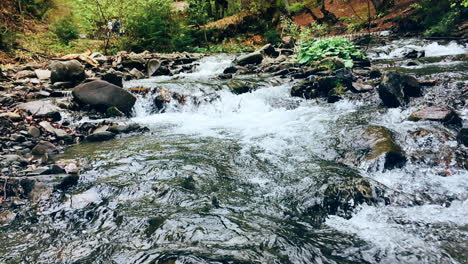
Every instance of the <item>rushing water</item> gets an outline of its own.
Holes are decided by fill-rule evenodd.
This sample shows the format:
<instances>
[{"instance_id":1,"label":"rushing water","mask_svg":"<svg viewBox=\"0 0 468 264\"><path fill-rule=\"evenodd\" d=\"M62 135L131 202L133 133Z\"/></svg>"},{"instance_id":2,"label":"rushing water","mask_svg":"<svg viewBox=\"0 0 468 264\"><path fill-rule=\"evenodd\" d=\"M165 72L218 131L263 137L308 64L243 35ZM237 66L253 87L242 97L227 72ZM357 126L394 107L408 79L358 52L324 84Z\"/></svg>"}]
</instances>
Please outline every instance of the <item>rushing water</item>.
<instances>
[{"instance_id":1,"label":"rushing water","mask_svg":"<svg viewBox=\"0 0 468 264\"><path fill-rule=\"evenodd\" d=\"M227 82L212 79L230 64L233 58L228 56L214 56L203 59L193 73L129 82L125 87L163 88L167 90L208 99L194 104L190 99L184 106L172 104L162 113L153 113L151 96L140 97L135 107L134 121L149 127L149 132L100 143L86 143L70 147L62 158L80 159L86 168L77 187L65 193L56 193L53 199L24 212L10 226L0 227L0 262L13 263L310 263L468 263L468 172L450 163L446 166L409 162L404 168L390 171L370 170L364 165L351 170L337 162L346 150L339 145L341 137L359 137L354 128L358 126L381 125L398 132L398 140L408 154L415 153L422 145L408 137L414 130L420 128L445 130L443 126L427 122L416 123L405 120L415 108L385 110L365 102L345 101L329 104L290 97L291 81L269 77L246 76L245 80L254 81L259 88L250 94L234 95L226 87ZM467 70L466 47L452 43L421 43L413 41L395 43L369 51L379 67L397 69L430 78L453 79L449 86L436 87L424 96L434 96L440 88L450 93L452 85L467 85ZM314 196L321 183L359 174L401 194L400 202L359 206L349 219L335 214L322 219L308 210L318 197ZM399 49L410 44L427 51L429 58L422 59L419 67L405 67ZM436 153L457 148L454 138L443 141L429 135L423 145ZM440 171L449 171L450 177L441 177ZM468 111L460 109L465 120Z\"/></svg>"}]
</instances>

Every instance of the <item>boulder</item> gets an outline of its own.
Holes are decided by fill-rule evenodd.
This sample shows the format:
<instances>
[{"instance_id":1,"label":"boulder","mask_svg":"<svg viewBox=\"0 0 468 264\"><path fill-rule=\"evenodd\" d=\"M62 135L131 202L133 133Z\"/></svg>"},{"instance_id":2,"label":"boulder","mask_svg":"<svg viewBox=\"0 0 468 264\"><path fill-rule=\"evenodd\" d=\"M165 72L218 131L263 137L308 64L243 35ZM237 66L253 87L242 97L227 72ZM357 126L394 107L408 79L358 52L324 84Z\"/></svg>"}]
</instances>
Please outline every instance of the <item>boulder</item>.
<instances>
[{"instance_id":1,"label":"boulder","mask_svg":"<svg viewBox=\"0 0 468 264\"><path fill-rule=\"evenodd\" d=\"M312 99L318 97L318 92L317 92L314 80L303 80L292 87L291 92L291 96L296 97L300 97L306 99Z\"/></svg>"},{"instance_id":2,"label":"boulder","mask_svg":"<svg viewBox=\"0 0 468 264\"><path fill-rule=\"evenodd\" d=\"M51 72L51 76L50 78L52 83L59 82L66 82L79 83L85 79L85 74L84 67L79 61L75 60L68 61L56 61L50 64L49 68Z\"/></svg>"},{"instance_id":3,"label":"boulder","mask_svg":"<svg viewBox=\"0 0 468 264\"><path fill-rule=\"evenodd\" d=\"M384 162L384 169L390 170L403 167L406 163L407 159L405 156L405 154L399 145L395 141L393 132L386 128L381 126L370 126L364 131L363 135L363 139L364 147L368 149L365 159L370 160L376 160L383 156Z\"/></svg>"},{"instance_id":4,"label":"boulder","mask_svg":"<svg viewBox=\"0 0 468 264\"><path fill-rule=\"evenodd\" d=\"M238 68L234 66L230 66L224 70L223 73L226 74L233 74L237 72L238 70Z\"/></svg>"},{"instance_id":5,"label":"boulder","mask_svg":"<svg viewBox=\"0 0 468 264\"><path fill-rule=\"evenodd\" d=\"M32 102L22 103L15 107L18 109L24 111L30 114L34 117L41 118L51 118L56 121L61 119L60 110L61 109L50 101L30 101Z\"/></svg>"},{"instance_id":6,"label":"boulder","mask_svg":"<svg viewBox=\"0 0 468 264\"><path fill-rule=\"evenodd\" d=\"M236 63L238 65L243 66L251 64L255 65L260 64L263 60L263 55L259 52L257 51L237 58Z\"/></svg>"},{"instance_id":7,"label":"boulder","mask_svg":"<svg viewBox=\"0 0 468 264\"><path fill-rule=\"evenodd\" d=\"M49 70L42 70L38 69L36 70L35 71L36 77L40 80L47 80L51 78L51 71Z\"/></svg>"},{"instance_id":8,"label":"boulder","mask_svg":"<svg viewBox=\"0 0 468 264\"><path fill-rule=\"evenodd\" d=\"M428 121L435 121L443 123L447 125L462 126L462 120L454 110L447 106L427 106L418 110L410 115L408 119L411 121L419 121L423 120Z\"/></svg>"},{"instance_id":9,"label":"boulder","mask_svg":"<svg viewBox=\"0 0 468 264\"><path fill-rule=\"evenodd\" d=\"M457 136L457 138L458 142L459 142L464 145L468 147L468 128L462 128L459 132Z\"/></svg>"},{"instance_id":10,"label":"boulder","mask_svg":"<svg viewBox=\"0 0 468 264\"><path fill-rule=\"evenodd\" d=\"M122 66L128 69L131 69L135 68L141 71L145 70L146 66L146 61L143 56L135 55L131 55L129 56L123 57L121 62Z\"/></svg>"},{"instance_id":11,"label":"boulder","mask_svg":"<svg viewBox=\"0 0 468 264\"><path fill-rule=\"evenodd\" d=\"M148 61L147 66L147 72L148 76L153 76L153 74L155 74L161 66L161 62L160 61L155 59L152 59Z\"/></svg>"},{"instance_id":12,"label":"boulder","mask_svg":"<svg viewBox=\"0 0 468 264\"><path fill-rule=\"evenodd\" d=\"M135 68L133 68L129 73L137 79L142 79L146 77L142 72Z\"/></svg>"},{"instance_id":13,"label":"boulder","mask_svg":"<svg viewBox=\"0 0 468 264\"><path fill-rule=\"evenodd\" d=\"M112 106L114 107L109 107L106 111L107 116L110 117L122 117L126 115L118 109L119 108Z\"/></svg>"},{"instance_id":14,"label":"boulder","mask_svg":"<svg viewBox=\"0 0 468 264\"><path fill-rule=\"evenodd\" d=\"M106 72L105 74L101 76L101 79L117 86L122 87L123 87L123 73L118 71L111 70L111 71Z\"/></svg>"},{"instance_id":15,"label":"boulder","mask_svg":"<svg viewBox=\"0 0 468 264\"><path fill-rule=\"evenodd\" d=\"M110 140L114 138L117 135L109 131L98 131L100 132L95 132L91 134L86 137L86 140L92 142L97 142Z\"/></svg>"},{"instance_id":16,"label":"boulder","mask_svg":"<svg viewBox=\"0 0 468 264\"><path fill-rule=\"evenodd\" d=\"M421 89L419 83L416 78L402 73L396 72L386 72L383 76L382 81L378 89L379 96L385 106L392 108L398 107L404 105L408 102L410 97L416 97L421 96Z\"/></svg>"},{"instance_id":17,"label":"boulder","mask_svg":"<svg viewBox=\"0 0 468 264\"><path fill-rule=\"evenodd\" d=\"M100 109L104 111L111 107L117 107L121 111L127 114L131 112L132 108L136 101L136 97L129 92L117 86L105 81L98 80L82 84L74 88L72 92L74 99L81 104L90 105L93 107Z\"/></svg>"}]
</instances>

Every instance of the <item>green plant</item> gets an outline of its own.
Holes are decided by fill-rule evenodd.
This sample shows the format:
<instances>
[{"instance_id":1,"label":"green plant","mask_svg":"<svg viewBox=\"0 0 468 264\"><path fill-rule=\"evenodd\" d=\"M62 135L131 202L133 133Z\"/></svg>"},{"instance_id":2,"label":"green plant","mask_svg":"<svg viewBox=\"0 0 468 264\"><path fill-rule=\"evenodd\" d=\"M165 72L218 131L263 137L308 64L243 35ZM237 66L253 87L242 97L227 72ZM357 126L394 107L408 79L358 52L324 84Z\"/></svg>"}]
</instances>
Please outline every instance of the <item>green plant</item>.
<instances>
[{"instance_id":1,"label":"green plant","mask_svg":"<svg viewBox=\"0 0 468 264\"><path fill-rule=\"evenodd\" d=\"M364 53L357 48L355 46L352 42L340 37L321 39L317 40L313 39L306 41L302 42L300 46L297 58L298 62L302 64L312 64L317 62L327 57L335 57L343 60L346 67L353 67L353 60L364 59L365 57Z\"/></svg>"},{"instance_id":2,"label":"green plant","mask_svg":"<svg viewBox=\"0 0 468 264\"><path fill-rule=\"evenodd\" d=\"M79 34L75 24L74 25L73 20L71 16L69 17L65 17L61 19L57 22L52 25L52 31L58 38L62 43L68 45L70 41L74 40L79 38Z\"/></svg>"},{"instance_id":3,"label":"green plant","mask_svg":"<svg viewBox=\"0 0 468 264\"><path fill-rule=\"evenodd\" d=\"M303 2L298 2L291 4L288 8L289 11L293 13L298 13L304 11L305 7L305 3Z\"/></svg>"},{"instance_id":4,"label":"green plant","mask_svg":"<svg viewBox=\"0 0 468 264\"><path fill-rule=\"evenodd\" d=\"M9 51L14 48L17 44L17 37L15 32L11 32L8 28L4 28L0 27L0 50Z\"/></svg>"},{"instance_id":5,"label":"green plant","mask_svg":"<svg viewBox=\"0 0 468 264\"><path fill-rule=\"evenodd\" d=\"M264 33L264 36L268 43L275 44L277 44L281 42L282 41L281 38L280 34L275 30L269 30Z\"/></svg>"}]
</instances>

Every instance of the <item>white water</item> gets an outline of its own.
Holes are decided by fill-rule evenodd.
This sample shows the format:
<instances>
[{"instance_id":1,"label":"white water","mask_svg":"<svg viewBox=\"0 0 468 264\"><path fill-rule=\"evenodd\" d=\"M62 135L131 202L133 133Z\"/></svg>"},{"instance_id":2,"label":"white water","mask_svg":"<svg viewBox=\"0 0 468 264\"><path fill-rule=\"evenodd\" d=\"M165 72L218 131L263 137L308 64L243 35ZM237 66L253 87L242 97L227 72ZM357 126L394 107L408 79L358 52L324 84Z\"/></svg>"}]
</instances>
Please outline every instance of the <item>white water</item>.
<instances>
[{"instance_id":1,"label":"white water","mask_svg":"<svg viewBox=\"0 0 468 264\"><path fill-rule=\"evenodd\" d=\"M333 158L335 154L324 144L330 136L330 124L342 116L355 111L362 105L345 101L327 105L291 98L289 94L291 84L285 82L283 85L267 87L254 92L241 95L235 95L225 90L218 92L220 99L212 103L207 103L197 107L190 104L176 111L160 114L149 115L145 106L149 103L142 98L137 105L134 121L155 127L162 126L171 126L172 133L222 138L236 138L246 150L253 147L261 148L266 151L263 157L275 163L280 163L275 157L275 153L291 153L290 159L301 160L311 153L327 158ZM437 170L425 169L409 164L404 169L385 172L368 173L362 170L362 174L379 182L394 190L417 197L422 193L427 192L435 198L441 197L452 197L456 199L453 203L444 205L431 204L409 207L402 207L395 205L378 207L374 206L364 206L349 220L336 216L330 216L325 224L341 232L353 234L369 243L368 249L361 254L370 261L376 256L381 257L381 263L436 263L434 260L447 255L438 240L447 238L442 235L434 235L431 225L441 225L445 232L459 229L468 223L468 173L464 171L452 171L453 175L449 177L437 176ZM206 58L194 73L180 75L178 78L191 82L197 81L208 82L228 66L231 58L223 57ZM375 122L404 134L421 124L405 121L412 110L403 111L394 108ZM426 56L435 56L461 54L468 52L468 47L453 42L443 45L434 42L413 48L426 51ZM130 83L129 86L145 86L154 87L156 83L168 80L155 78L148 80ZM387 55L379 54L377 58L399 58L404 48L396 48ZM196 87L184 87L186 94L201 94ZM267 184L268 180L254 177L251 181L261 185ZM299 104L296 108L288 109L285 102L293 102ZM285 192L287 188L276 187L272 192ZM414 259L411 255L428 256L424 259ZM437 263L458 263L454 260L444 260ZM396 43L389 46L400 45L405 43ZM456 142L449 142L445 144L456 144Z\"/></svg>"},{"instance_id":2,"label":"white water","mask_svg":"<svg viewBox=\"0 0 468 264\"><path fill-rule=\"evenodd\" d=\"M424 51L426 57L433 57L464 54L468 53L468 44L460 44L454 41L446 43L431 42L422 40L416 41L413 39L406 40L398 40L394 41L387 45L374 48L370 50L369 55L373 59L386 59L403 58L405 51L413 49L417 51Z\"/></svg>"}]
</instances>

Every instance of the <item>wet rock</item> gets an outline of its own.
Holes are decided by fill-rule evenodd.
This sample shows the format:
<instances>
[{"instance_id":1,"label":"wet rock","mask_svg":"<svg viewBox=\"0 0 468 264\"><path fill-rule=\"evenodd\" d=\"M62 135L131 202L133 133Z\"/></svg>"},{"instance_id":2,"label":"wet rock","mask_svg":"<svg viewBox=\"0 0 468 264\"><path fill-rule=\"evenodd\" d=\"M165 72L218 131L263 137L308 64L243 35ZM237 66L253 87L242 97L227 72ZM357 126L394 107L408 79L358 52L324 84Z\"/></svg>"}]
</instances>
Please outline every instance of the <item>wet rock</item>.
<instances>
[{"instance_id":1,"label":"wet rock","mask_svg":"<svg viewBox=\"0 0 468 264\"><path fill-rule=\"evenodd\" d=\"M237 94L237 95L250 92L254 90L250 83L244 81L234 80L230 82L229 81L228 86L232 93Z\"/></svg>"},{"instance_id":2,"label":"wet rock","mask_svg":"<svg viewBox=\"0 0 468 264\"><path fill-rule=\"evenodd\" d=\"M108 71L108 72L101 76L101 79L117 86L122 87L123 87L123 73L116 71Z\"/></svg>"},{"instance_id":3,"label":"wet rock","mask_svg":"<svg viewBox=\"0 0 468 264\"><path fill-rule=\"evenodd\" d=\"M461 126L462 124L461 118L458 115L454 110L446 106L429 106L422 108L413 113L409 116L408 120L413 121L419 121L423 120L428 121L435 121L443 123L447 125Z\"/></svg>"},{"instance_id":4,"label":"wet rock","mask_svg":"<svg viewBox=\"0 0 468 264\"><path fill-rule=\"evenodd\" d=\"M85 78L85 74L84 67L79 61L75 60L65 61L66 62L58 61L54 62L50 64L49 68L51 72L51 76L50 78L52 83L59 82L68 82L77 83L83 81Z\"/></svg>"},{"instance_id":5,"label":"wet rock","mask_svg":"<svg viewBox=\"0 0 468 264\"><path fill-rule=\"evenodd\" d=\"M43 70L37 69L34 71L36 76L39 80L49 80L51 77L51 71L49 70Z\"/></svg>"},{"instance_id":6,"label":"wet rock","mask_svg":"<svg viewBox=\"0 0 468 264\"><path fill-rule=\"evenodd\" d=\"M60 183L60 184L56 186L56 188L63 191L68 189L78 184L79 178L79 176L77 175L69 175L65 177L64 177Z\"/></svg>"},{"instance_id":7,"label":"wet rock","mask_svg":"<svg viewBox=\"0 0 468 264\"><path fill-rule=\"evenodd\" d=\"M468 147L468 128L462 128L459 132L457 136L457 138L458 142L459 142L464 145Z\"/></svg>"},{"instance_id":8,"label":"wet rock","mask_svg":"<svg viewBox=\"0 0 468 264\"><path fill-rule=\"evenodd\" d=\"M113 133L109 131L102 131L100 132L96 132L91 134L86 137L86 140L92 142L97 142L110 140L115 138L116 134Z\"/></svg>"},{"instance_id":9,"label":"wet rock","mask_svg":"<svg viewBox=\"0 0 468 264\"><path fill-rule=\"evenodd\" d=\"M7 225L11 223L15 220L17 215L14 212L7 210L0 212L0 225Z\"/></svg>"},{"instance_id":10,"label":"wet rock","mask_svg":"<svg viewBox=\"0 0 468 264\"><path fill-rule=\"evenodd\" d=\"M218 78L222 80L232 79L233 77L233 75L231 74L221 74L217 76L219 77Z\"/></svg>"},{"instance_id":11,"label":"wet rock","mask_svg":"<svg viewBox=\"0 0 468 264\"><path fill-rule=\"evenodd\" d=\"M38 124L48 132L55 135L59 138L63 138L68 136L68 133L62 129L57 128L53 127L50 123L46 121L43 121Z\"/></svg>"},{"instance_id":12,"label":"wet rock","mask_svg":"<svg viewBox=\"0 0 468 264\"><path fill-rule=\"evenodd\" d=\"M259 52L254 52L240 57L238 58L237 59L235 63L238 65L242 66L251 65L255 65L260 64L263 60L263 55Z\"/></svg>"},{"instance_id":13,"label":"wet rock","mask_svg":"<svg viewBox=\"0 0 468 264\"><path fill-rule=\"evenodd\" d=\"M126 124L114 125L108 128L107 130L113 133L117 134L128 133L137 132L141 132L148 131L149 129L145 127L143 127L136 123L129 123L131 124Z\"/></svg>"},{"instance_id":14,"label":"wet rock","mask_svg":"<svg viewBox=\"0 0 468 264\"><path fill-rule=\"evenodd\" d=\"M32 126L28 128L28 133L31 137L36 138L37 138L41 135L41 131L37 128L33 126Z\"/></svg>"},{"instance_id":15,"label":"wet rock","mask_svg":"<svg viewBox=\"0 0 468 264\"><path fill-rule=\"evenodd\" d=\"M413 59L421 58L425 57L425 51L423 50L418 50L410 48L409 48L404 51L403 51L402 55L406 58Z\"/></svg>"},{"instance_id":16,"label":"wet rock","mask_svg":"<svg viewBox=\"0 0 468 264\"><path fill-rule=\"evenodd\" d=\"M311 80L304 80L294 85L291 89L291 96L296 97L300 97L306 99L312 99L318 97L318 93L316 89L315 80L309 81Z\"/></svg>"},{"instance_id":17,"label":"wet rock","mask_svg":"<svg viewBox=\"0 0 468 264\"><path fill-rule=\"evenodd\" d=\"M135 68L133 68L129 73L137 79L142 79L146 77L142 72Z\"/></svg>"},{"instance_id":18,"label":"wet rock","mask_svg":"<svg viewBox=\"0 0 468 264\"><path fill-rule=\"evenodd\" d=\"M125 115L124 113L120 111L117 107L109 107L106 111L107 116L110 117L124 117Z\"/></svg>"},{"instance_id":19,"label":"wet rock","mask_svg":"<svg viewBox=\"0 0 468 264\"><path fill-rule=\"evenodd\" d=\"M378 89L379 96L381 99L384 105L391 108L398 107L407 103L410 97L417 97L421 95L421 91L420 86L416 78L408 75L397 72L386 72L383 77L382 81Z\"/></svg>"},{"instance_id":20,"label":"wet rock","mask_svg":"<svg viewBox=\"0 0 468 264\"><path fill-rule=\"evenodd\" d=\"M234 66L230 66L224 70L223 73L226 74L233 74L237 72L238 70L238 68Z\"/></svg>"},{"instance_id":21,"label":"wet rock","mask_svg":"<svg viewBox=\"0 0 468 264\"><path fill-rule=\"evenodd\" d=\"M98 80L87 83L82 84L74 88L72 93L75 100L80 103L86 105L90 105L98 109L106 110L110 107L117 107L121 111L127 114L132 110L132 108L136 101L136 97L127 91L119 87L107 82Z\"/></svg>"},{"instance_id":22,"label":"wet rock","mask_svg":"<svg viewBox=\"0 0 468 264\"><path fill-rule=\"evenodd\" d=\"M22 166L29 164L29 163L26 159L19 155L15 154L8 154L10 155L6 155L0 156L0 162L3 166L7 167L16 164Z\"/></svg>"},{"instance_id":23,"label":"wet rock","mask_svg":"<svg viewBox=\"0 0 468 264\"><path fill-rule=\"evenodd\" d=\"M370 70L369 74L369 78L373 79L378 78L380 78L382 75L381 71L378 69L377 69L374 68Z\"/></svg>"},{"instance_id":24,"label":"wet rock","mask_svg":"<svg viewBox=\"0 0 468 264\"><path fill-rule=\"evenodd\" d=\"M35 158L41 158L46 161L56 155L60 152L58 148L53 144L49 142L45 141L41 141L31 150L31 154L35 156Z\"/></svg>"},{"instance_id":25,"label":"wet rock","mask_svg":"<svg viewBox=\"0 0 468 264\"><path fill-rule=\"evenodd\" d=\"M384 127L378 126L369 126L365 131L363 135L364 144L368 150L365 158L368 160L375 160L381 157L384 157L384 169L390 170L403 167L406 163L407 159L406 160L405 154L401 148L396 142L394 138L393 132Z\"/></svg>"},{"instance_id":26,"label":"wet rock","mask_svg":"<svg viewBox=\"0 0 468 264\"><path fill-rule=\"evenodd\" d=\"M266 56L267 56L275 58L279 56L279 53L272 44L267 44L260 49L257 51Z\"/></svg>"},{"instance_id":27,"label":"wet rock","mask_svg":"<svg viewBox=\"0 0 468 264\"><path fill-rule=\"evenodd\" d=\"M18 105L16 108L20 110L26 111L34 117L41 118L51 118L54 120L59 120L61 119L60 108L52 103L51 101L33 101L31 102L23 103Z\"/></svg>"}]
</instances>

